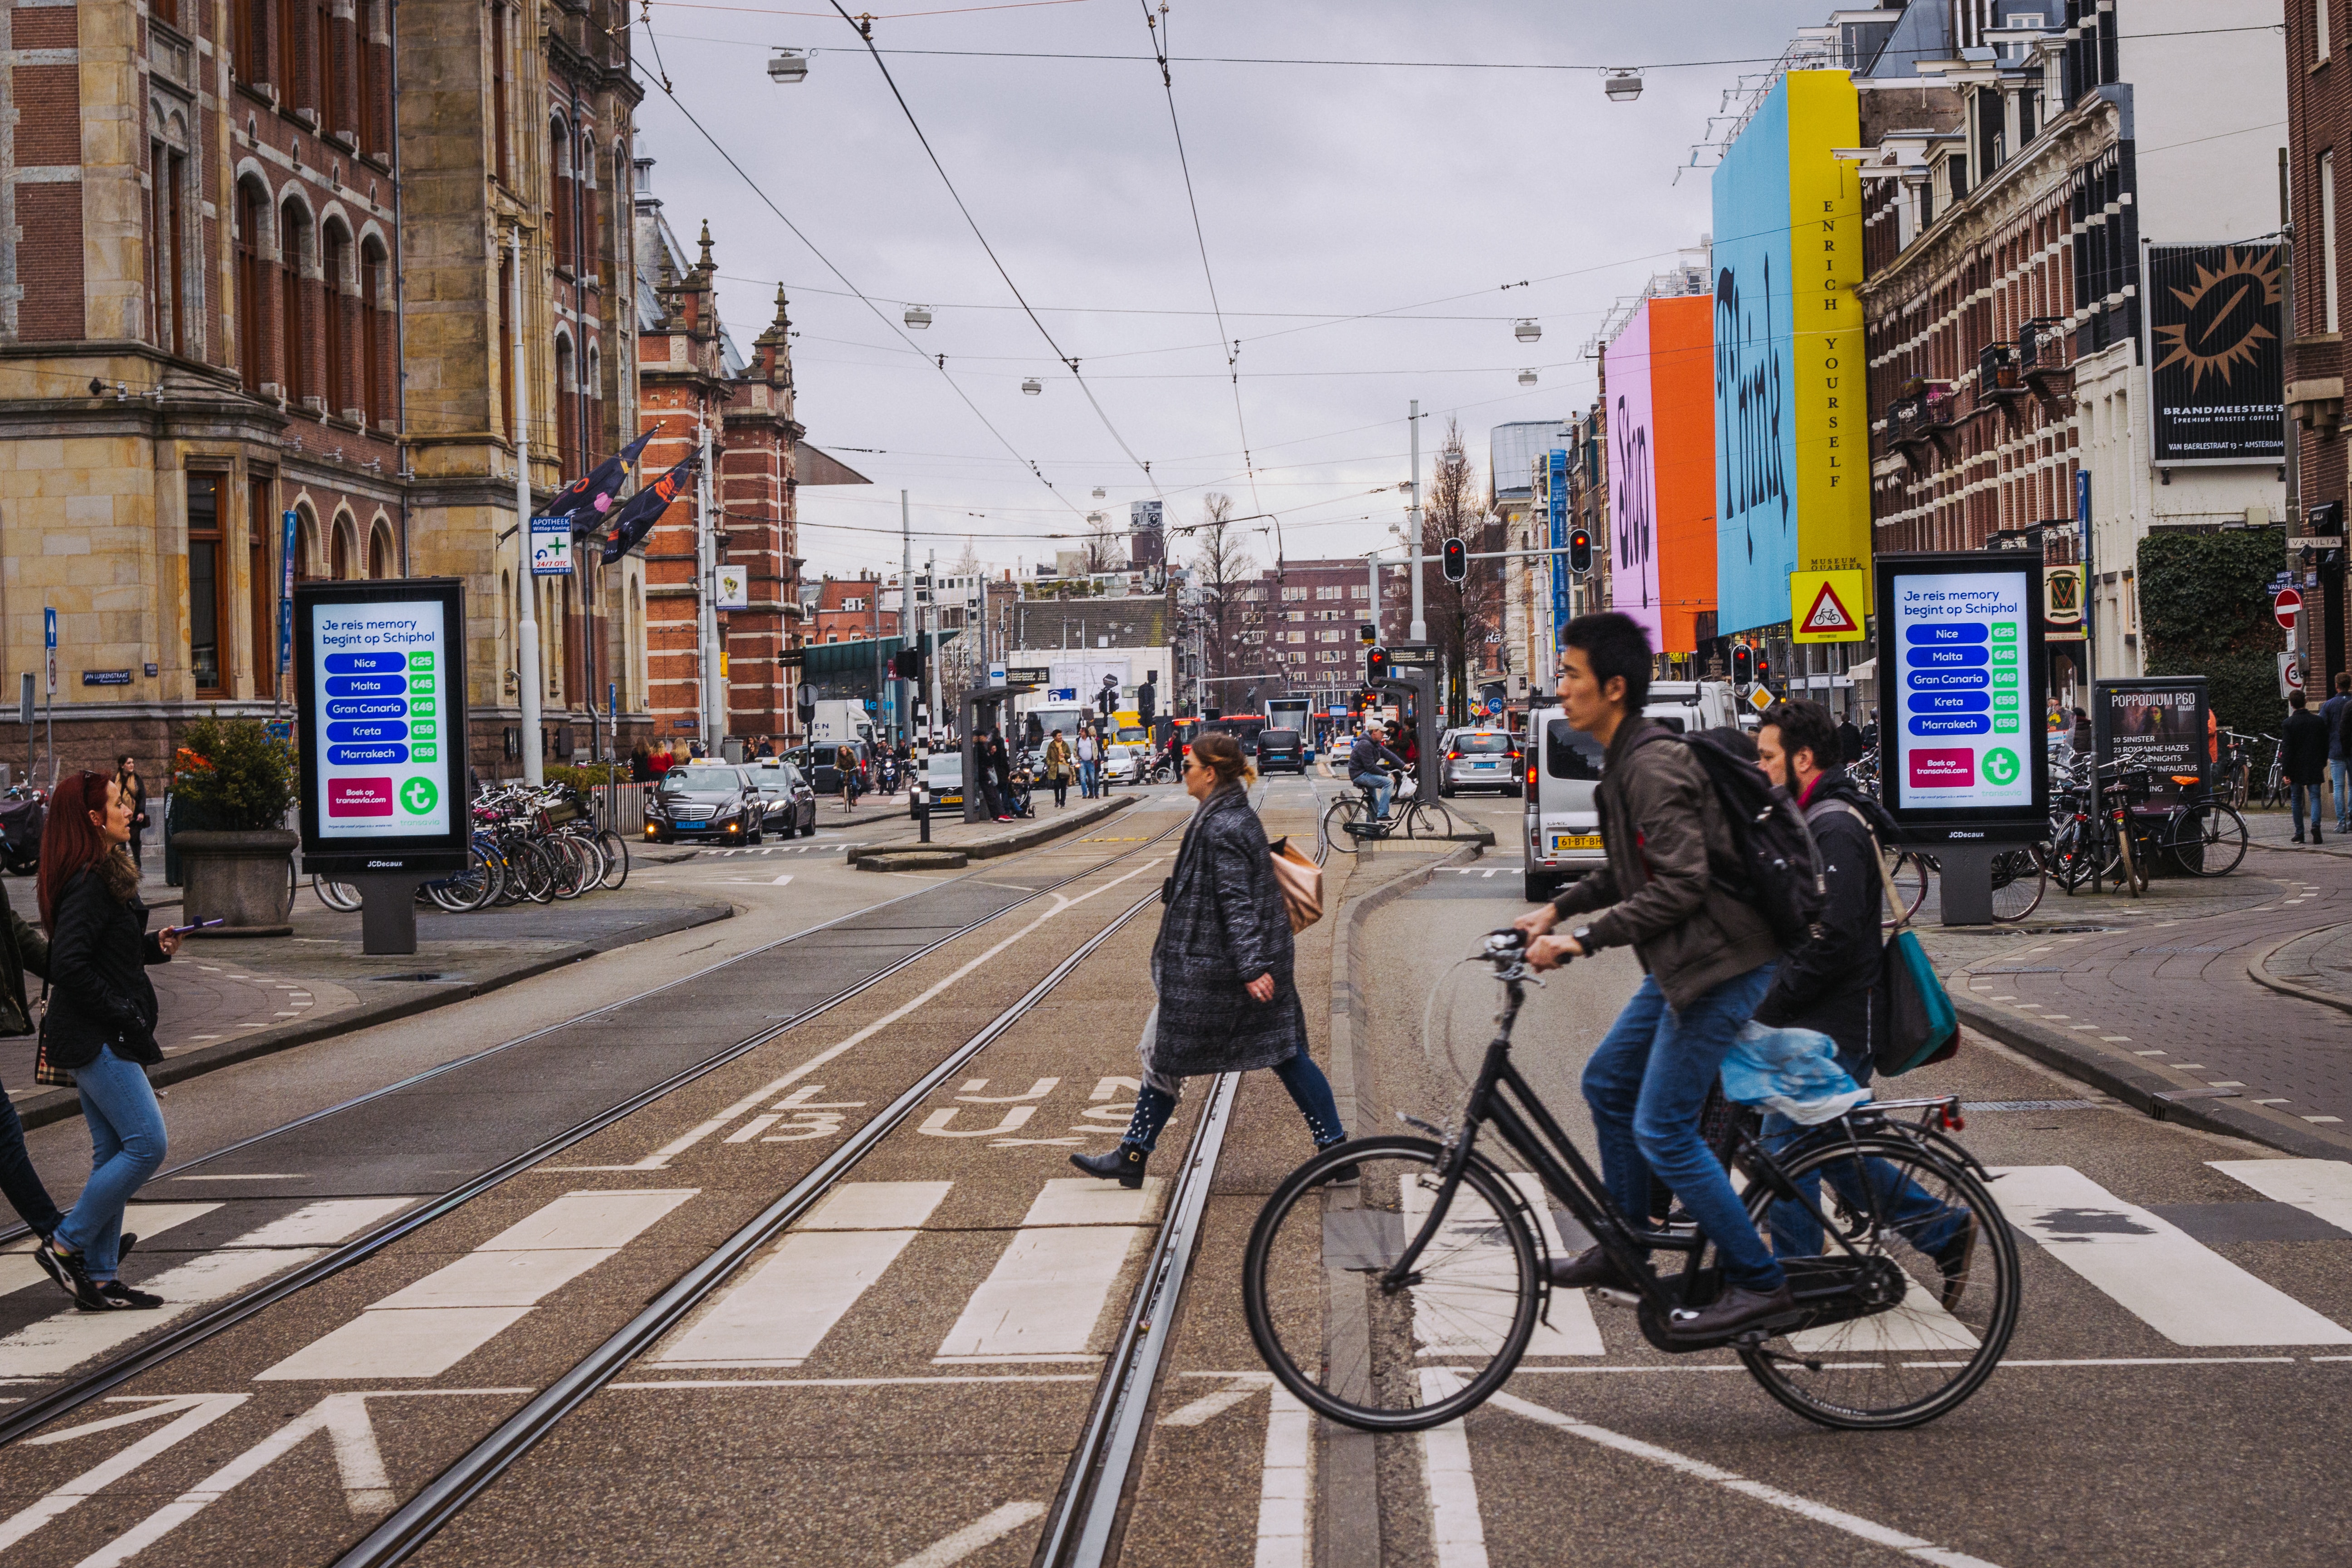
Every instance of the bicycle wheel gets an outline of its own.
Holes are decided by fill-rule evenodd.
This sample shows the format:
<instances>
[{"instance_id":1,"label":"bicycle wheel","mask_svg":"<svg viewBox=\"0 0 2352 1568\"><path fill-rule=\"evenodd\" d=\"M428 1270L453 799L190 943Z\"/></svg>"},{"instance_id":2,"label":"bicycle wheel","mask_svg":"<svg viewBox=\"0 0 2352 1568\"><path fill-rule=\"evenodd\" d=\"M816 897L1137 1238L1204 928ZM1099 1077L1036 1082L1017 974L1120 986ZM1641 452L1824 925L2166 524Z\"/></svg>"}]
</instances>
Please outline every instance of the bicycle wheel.
<instances>
[{"instance_id":1,"label":"bicycle wheel","mask_svg":"<svg viewBox=\"0 0 2352 1568\"><path fill-rule=\"evenodd\" d=\"M2187 873L2205 877L2224 876L2234 870L2242 861L2248 847L2248 831L2243 818L2227 805L2217 801L2205 803L2176 816L2168 847L2177 864Z\"/></svg>"},{"instance_id":2,"label":"bicycle wheel","mask_svg":"<svg viewBox=\"0 0 2352 1568\"><path fill-rule=\"evenodd\" d=\"M556 900L574 900L599 880L602 873L602 864L592 847L573 836L560 834L541 842L548 854L555 870L551 890Z\"/></svg>"},{"instance_id":3,"label":"bicycle wheel","mask_svg":"<svg viewBox=\"0 0 2352 1568\"><path fill-rule=\"evenodd\" d=\"M556 868L545 847L534 840L518 840L506 846L505 852L510 882L522 898L542 904L553 901Z\"/></svg>"},{"instance_id":4,"label":"bicycle wheel","mask_svg":"<svg viewBox=\"0 0 2352 1568\"><path fill-rule=\"evenodd\" d=\"M1335 799L1322 816L1318 828L1318 834L1328 851L1349 855L1357 854L1360 846L1358 836L1346 830L1349 825L1358 822L1363 811L1363 805L1360 797L1350 795Z\"/></svg>"},{"instance_id":5,"label":"bicycle wheel","mask_svg":"<svg viewBox=\"0 0 2352 1568\"><path fill-rule=\"evenodd\" d=\"M467 870L448 879L426 884L424 890L436 906L452 912L468 912L480 908L497 894L498 874L496 863L485 859L478 848L470 854Z\"/></svg>"},{"instance_id":6,"label":"bicycle wheel","mask_svg":"<svg viewBox=\"0 0 2352 1568\"><path fill-rule=\"evenodd\" d=\"M361 895L357 886L312 874L311 889L325 907L342 912L356 911L362 906Z\"/></svg>"},{"instance_id":7,"label":"bicycle wheel","mask_svg":"<svg viewBox=\"0 0 2352 1568\"><path fill-rule=\"evenodd\" d=\"M1992 868L1992 905L1994 921L2011 922L2024 920L2038 906L2045 890L2046 879L2041 861L2031 847L2001 851L1995 857Z\"/></svg>"},{"instance_id":8,"label":"bicycle wheel","mask_svg":"<svg viewBox=\"0 0 2352 1568\"><path fill-rule=\"evenodd\" d=\"M1406 1285L1387 1289L1381 1278L1428 1220L1441 1188L1446 1151L1426 1139L1386 1135L1353 1141L1316 1155L1284 1180L1259 1213L1244 1257L1244 1299L1252 1338L1274 1375L1306 1405L1334 1421L1368 1431L1413 1431L1439 1425L1478 1405L1510 1375L1535 1330L1538 1305L1537 1242L1517 1191L1483 1161L1471 1163ZM1353 1163L1361 1174L1354 1187L1331 1185L1337 1168Z\"/></svg>"},{"instance_id":9,"label":"bicycle wheel","mask_svg":"<svg viewBox=\"0 0 2352 1568\"><path fill-rule=\"evenodd\" d=\"M1928 889L1928 871L1920 856L1903 850L1894 859L1889 874L1895 892L1902 901L1902 909L1882 914L1882 927L1890 929L1902 919L1916 915L1926 900Z\"/></svg>"},{"instance_id":10,"label":"bicycle wheel","mask_svg":"<svg viewBox=\"0 0 2352 1568\"><path fill-rule=\"evenodd\" d=\"M614 829L605 828L599 834L596 841L604 857L604 867L600 885L607 890L617 890L625 885L630 869L630 861L627 840Z\"/></svg>"},{"instance_id":11,"label":"bicycle wheel","mask_svg":"<svg viewBox=\"0 0 2352 1568\"><path fill-rule=\"evenodd\" d=\"M1848 1429L1890 1429L1919 1425L1946 1413L1972 1394L1999 1363L2015 1326L2021 1292L2015 1239L1994 1201L1971 1172L1901 1137L1866 1137L1810 1148L1782 1162L1794 1197L1774 1197L1777 1184L1761 1182L1748 1194L1750 1212L1801 1290L1864 1269L1864 1290L1892 1304L1874 1311L1847 1301L1817 1309L1813 1320L1738 1352L1751 1373L1784 1406L1824 1426ZM1823 1248L1824 1226L1834 1228L1846 1246Z\"/></svg>"},{"instance_id":12,"label":"bicycle wheel","mask_svg":"<svg viewBox=\"0 0 2352 1568\"><path fill-rule=\"evenodd\" d=\"M1417 799L1408 805L1404 819L1405 833L1409 839L1450 839L1456 831L1454 820L1445 807L1436 802Z\"/></svg>"}]
</instances>

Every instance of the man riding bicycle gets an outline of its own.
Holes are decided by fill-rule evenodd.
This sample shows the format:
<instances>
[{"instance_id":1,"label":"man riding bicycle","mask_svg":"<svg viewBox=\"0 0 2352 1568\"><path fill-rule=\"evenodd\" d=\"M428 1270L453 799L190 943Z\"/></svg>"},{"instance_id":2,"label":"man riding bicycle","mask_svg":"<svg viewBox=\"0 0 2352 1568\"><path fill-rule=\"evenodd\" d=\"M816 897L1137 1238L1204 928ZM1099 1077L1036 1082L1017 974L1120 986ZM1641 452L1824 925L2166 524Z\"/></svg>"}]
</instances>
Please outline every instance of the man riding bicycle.
<instances>
[{"instance_id":1,"label":"man riding bicycle","mask_svg":"<svg viewBox=\"0 0 2352 1568\"><path fill-rule=\"evenodd\" d=\"M1766 918L1714 878L1710 866L1737 863L1727 816L1701 764L1672 731L1642 717L1654 664L1646 632L1625 615L1611 612L1578 616L1563 630L1559 693L1568 721L1605 747L1602 778L1595 792L1607 863L1514 923L1531 938L1528 962L1539 971L1610 946L1633 945L1646 976L1585 1066L1581 1086L1595 1124L1606 1185L1619 1208L1637 1220L1652 1215L1652 1173L1668 1186L1719 1253L1725 1289L1708 1306L1675 1310L1666 1327L1675 1337L1718 1337L1791 1313L1795 1303L1783 1268L1758 1231L1700 1130L1701 1112L1730 1047L1769 986L1780 949ZM1599 1246L1550 1265L1554 1286L1633 1288ZM1561 918L1604 911L1564 935L1549 934Z\"/></svg>"},{"instance_id":2,"label":"man riding bicycle","mask_svg":"<svg viewBox=\"0 0 2352 1568\"><path fill-rule=\"evenodd\" d=\"M1384 728L1379 720L1367 720L1361 731L1350 747L1347 763L1350 782L1371 795L1378 820L1388 819L1393 782L1384 764L1403 768L1406 761L1384 745Z\"/></svg>"}]
</instances>

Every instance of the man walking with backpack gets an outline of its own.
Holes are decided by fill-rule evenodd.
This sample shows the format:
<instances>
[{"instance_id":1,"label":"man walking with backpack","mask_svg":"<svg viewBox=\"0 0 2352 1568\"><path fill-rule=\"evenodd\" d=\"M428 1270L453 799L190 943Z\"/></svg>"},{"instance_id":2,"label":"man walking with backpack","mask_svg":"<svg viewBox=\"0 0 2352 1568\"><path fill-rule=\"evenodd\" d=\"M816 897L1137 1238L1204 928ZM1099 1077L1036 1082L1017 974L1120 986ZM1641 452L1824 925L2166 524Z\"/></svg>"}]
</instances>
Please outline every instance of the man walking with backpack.
<instances>
[{"instance_id":1,"label":"man walking with backpack","mask_svg":"<svg viewBox=\"0 0 2352 1568\"><path fill-rule=\"evenodd\" d=\"M1515 922L1530 938L1529 963L1539 971L1610 946L1633 945L1647 973L1585 1066L1581 1085L1596 1127L1605 1183L1617 1206L1637 1225L1649 1218L1653 1173L1669 1187L1719 1252L1725 1289L1712 1304L1674 1311L1666 1329L1675 1337L1713 1338L1785 1317L1795 1308L1787 1278L1700 1132L1700 1114L1736 1036L1769 989L1781 946L1767 916L1727 889L1717 869L1739 868L1740 847L1696 744L1642 717L1654 664L1646 633L1628 616L1612 612L1579 616L1564 628L1559 694L1569 721L1605 747L1603 776L1595 792L1607 864ZM1550 1267L1556 1288L1631 1287L1598 1246ZM1591 910L1601 914L1557 936L1555 924Z\"/></svg>"}]
</instances>

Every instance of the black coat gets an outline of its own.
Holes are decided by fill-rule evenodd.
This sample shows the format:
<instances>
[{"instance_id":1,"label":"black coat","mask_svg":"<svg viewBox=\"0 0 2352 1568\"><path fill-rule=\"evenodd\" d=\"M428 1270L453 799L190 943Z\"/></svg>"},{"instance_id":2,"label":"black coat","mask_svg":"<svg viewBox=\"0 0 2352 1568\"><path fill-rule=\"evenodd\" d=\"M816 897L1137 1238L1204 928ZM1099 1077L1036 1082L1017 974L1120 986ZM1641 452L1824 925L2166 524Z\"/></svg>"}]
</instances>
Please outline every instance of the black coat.
<instances>
[{"instance_id":1,"label":"black coat","mask_svg":"<svg viewBox=\"0 0 2352 1568\"><path fill-rule=\"evenodd\" d=\"M116 900L93 869L76 873L57 902L48 948L48 975L53 987L45 1030L54 1065L71 1069L95 1061L101 1047L111 1046L119 1058L147 1067L163 1058L152 1035L159 1012L156 994L143 966L168 962L156 935L145 931L148 910L135 894L126 903Z\"/></svg>"},{"instance_id":2,"label":"black coat","mask_svg":"<svg viewBox=\"0 0 2352 1568\"><path fill-rule=\"evenodd\" d=\"M2318 715L2306 708L2290 711L2284 731L2284 773L2289 784L2323 784L2327 779L2329 737L2326 724Z\"/></svg>"},{"instance_id":3,"label":"black coat","mask_svg":"<svg viewBox=\"0 0 2352 1568\"><path fill-rule=\"evenodd\" d=\"M22 1037L33 1033L34 1027L25 973L27 969L46 978L49 972L49 942L37 927L27 922L11 908L5 889L0 889L0 1035Z\"/></svg>"},{"instance_id":4,"label":"black coat","mask_svg":"<svg viewBox=\"0 0 2352 1568\"><path fill-rule=\"evenodd\" d=\"M1883 884L1871 830L1846 807L1863 811L1889 840L1894 828L1876 804L1855 791L1842 771L1832 771L1818 782L1806 807L1807 823L1821 859L1829 899L1817 931L1782 958L1771 986L1753 1015L1767 1027L1803 1027L1829 1035L1849 1069L1870 1061L1872 1007L1881 973Z\"/></svg>"},{"instance_id":5,"label":"black coat","mask_svg":"<svg viewBox=\"0 0 2352 1568\"><path fill-rule=\"evenodd\" d=\"M1307 1045L1306 1019L1293 979L1295 946L1286 910L1273 873L1269 843L1244 787L1234 783L1217 789L1203 803L1185 834L1165 896L1166 907L1150 965L1160 1005L1152 1068L1171 1077L1255 1069L1285 1062ZM1243 989L1249 981L1270 973L1276 979L1275 996L1261 1005Z\"/></svg>"}]
</instances>

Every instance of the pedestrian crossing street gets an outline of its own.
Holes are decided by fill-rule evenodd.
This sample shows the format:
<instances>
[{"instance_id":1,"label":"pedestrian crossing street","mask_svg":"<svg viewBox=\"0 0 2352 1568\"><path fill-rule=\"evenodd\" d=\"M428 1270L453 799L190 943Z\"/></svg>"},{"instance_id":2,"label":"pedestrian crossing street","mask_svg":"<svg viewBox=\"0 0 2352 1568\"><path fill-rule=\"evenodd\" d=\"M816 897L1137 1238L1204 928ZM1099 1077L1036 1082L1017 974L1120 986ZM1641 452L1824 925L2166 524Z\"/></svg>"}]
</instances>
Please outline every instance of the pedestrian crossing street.
<instances>
[{"instance_id":1,"label":"pedestrian crossing street","mask_svg":"<svg viewBox=\"0 0 2352 1568\"><path fill-rule=\"evenodd\" d=\"M856 1343L860 1308L920 1299L930 1330L920 1344L882 1335L897 1359L915 1352L923 1367L1081 1371L1097 1364L1118 1316L1114 1304L1124 1274L1144 1252L1167 1195L1159 1178L1132 1192L1085 1177L1047 1179L1003 1236L936 1223L956 1184L946 1180L843 1184L651 1352L646 1369L675 1373L798 1369ZM2247 1231L2245 1222L2292 1210L2291 1239L2352 1241L2352 1163L2307 1158L2210 1162L2247 1192L2242 1203L2197 1205L2213 1245L2151 1206L2129 1202L2070 1165L1994 1168L1993 1193L2025 1241L2027 1302L2013 1355L2033 1356L2038 1340L2147 1349L2147 1331L2183 1350L2352 1346L2342 1296L2330 1312L2223 1253L2228 1235L2280 1235L2274 1220ZM571 1286L683 1214L698 1193L691 1188L625 1188L564 1193L468 1253L387 1296L254 1375L257 1381L392 1384L447 1374ZM311 1258L417 1201L397 1196L305 1204L209 1249L165 1261L173 1231L224 1210L220 1203L134 1205L130 1226L143 1237L128 1276L167 1299L162 1312L96 1314L53 1309L25 1321L23 1291L55 1292L21 1245L0 1254L0 1304L22 1325L0 1337L0 1388L64 1376L121 1349L155 1327L234 1296ZM1624 1314L1596 1316L1583 1293L1560 1292L1529 1349L1530 1364L1654 1359ZM919 1289L950 1248L967 1247L976 1233L998 1247L992 1266L953 1312ZM1517 1177L1556 1254L1566 1250L1555 1214L1526 1174ZM877 1290L894 1272L916 1292ZM1427 1195L1408 1194L1409 1220Z\"/></svg>"}]
</instances>

